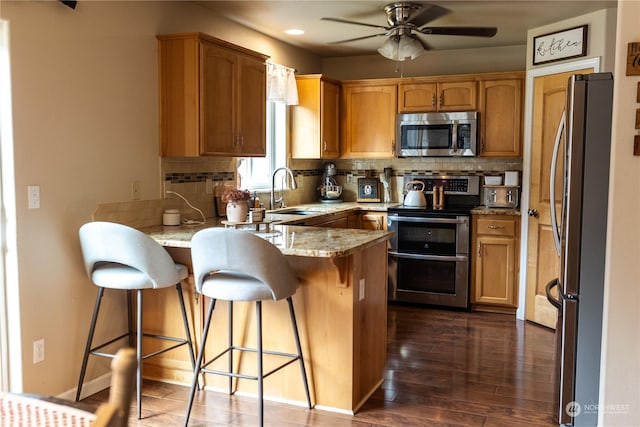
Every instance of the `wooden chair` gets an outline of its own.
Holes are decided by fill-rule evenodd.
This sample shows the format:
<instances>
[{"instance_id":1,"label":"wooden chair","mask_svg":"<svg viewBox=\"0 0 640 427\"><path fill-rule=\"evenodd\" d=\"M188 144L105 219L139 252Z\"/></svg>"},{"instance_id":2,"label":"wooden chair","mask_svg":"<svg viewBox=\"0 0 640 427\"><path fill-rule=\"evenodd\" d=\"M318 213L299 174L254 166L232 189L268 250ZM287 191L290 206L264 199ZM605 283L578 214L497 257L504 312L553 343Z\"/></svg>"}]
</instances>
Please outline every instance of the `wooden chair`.
<instances>
[{"instance_id":1,"label":"wooden chair","mask_svg":"<svg viewBox=\"0 0 640 427\"><path fill-rule=\"evenodd\" d=\"M55 427L66 427L70 426L85 427L123 427L128 425L129 414L133 392L136 367L136 351L131 348L124 348L118 351L111 364L112 376L108 402L100 405L94 413L77 408L77 403L60 399L56 399L33 395L23 394L0 393L0 425L16 427L38 427L42 426Z\"/></svg>"}]
</instances>

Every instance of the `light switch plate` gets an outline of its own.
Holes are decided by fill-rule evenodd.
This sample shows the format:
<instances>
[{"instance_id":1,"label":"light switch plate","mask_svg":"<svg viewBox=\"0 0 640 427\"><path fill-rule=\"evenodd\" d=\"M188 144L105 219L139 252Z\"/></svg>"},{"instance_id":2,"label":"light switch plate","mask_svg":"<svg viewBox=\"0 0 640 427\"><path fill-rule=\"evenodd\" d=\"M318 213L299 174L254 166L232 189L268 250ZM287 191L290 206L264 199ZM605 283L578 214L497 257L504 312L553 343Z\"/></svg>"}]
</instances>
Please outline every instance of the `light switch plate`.
<instances>
[{"instance_id":1,"label":"light switch plate","mask_svg":"<svg viewBox=\"0 0 640 427\"><path fill-rule=\"evenodd\" d=\"M31 209L39 209L40 207L40 187L38 186L28 186L28 208Z\"/></svg>"}]
</instances>

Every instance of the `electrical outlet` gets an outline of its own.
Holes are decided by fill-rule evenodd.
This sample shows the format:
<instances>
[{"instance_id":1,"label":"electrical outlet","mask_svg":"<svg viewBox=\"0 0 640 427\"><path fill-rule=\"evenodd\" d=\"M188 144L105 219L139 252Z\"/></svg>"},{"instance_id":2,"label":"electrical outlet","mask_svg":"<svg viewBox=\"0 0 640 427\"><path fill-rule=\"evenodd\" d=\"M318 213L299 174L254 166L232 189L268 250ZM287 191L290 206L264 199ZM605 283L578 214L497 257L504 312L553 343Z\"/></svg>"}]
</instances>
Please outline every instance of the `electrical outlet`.
<instances>
[{"instance_id":1,"label":"electrical outlet","mask_svg":"<svg viewBox=\"0 0 640 427\"><path fill-rule=\"evenodd\" d=\"M363 278L361 278L359 282L359 301L361 301L365 299L365 279Z\"/></svg>"},{"instance_id":2,"label":"electrical outlet","mask_svg":"<svg viewBox=\"0 0 640 427\"><path fill-rule=\"evenodd\" d=\"M163 194L166 194L166 192L171 190L171 180L167 180L169 179L163 181L164 186L163 190Z\"/></svg>"},{"instance_id":3,"label":"electrical outlet","mask_svg":"<svg viewBox=\"0 0 640 427\"><path fill-rule=\"evenodd\" d=\"M43 339L38 339L33 342L33 362L34 364L39 363L44 361L45 357L45 340Z\"/></svg>"},{"instance_id":4,"label":"electrical outlet","mask_svg":"<svg viewBox=\"0 0 640 427\"><path fill-rule=\"evenodd\" d=\"M349 184L353 184L353 174L347 174L346 177L346 183Z\"/></svg>"},{"instance_id":5,"label":"electrical outlet","mask_svg":"<svg viewBox=\"0 0 640 427\"><path fill-rule=\"evenodd\" d=\"M39 209L40 207L40 187L38 186L28 186L28 208L31 209Z\"/></svg>"},{"instance_id":6,"label":"electrical outlet","mask_svg":"<svg viewBox=\"0 0 640 427\"><path fill-rule=\"evenodd\" d=\"M207 178L205 182L205 188L206 194L213 194L213 183L212 179L208 178Z\"/></svg>"},{"instance_id":7,"label":"electrical outlet","mask_svg":"<svg viewBox=\"0 0 640 427\"><path fill-rule=\"evenodd\" d=\"M136 181L138 180L132 182L131 187L131 194L132 200L140 200L140 181Z\"/></svg>"}]
</instances>

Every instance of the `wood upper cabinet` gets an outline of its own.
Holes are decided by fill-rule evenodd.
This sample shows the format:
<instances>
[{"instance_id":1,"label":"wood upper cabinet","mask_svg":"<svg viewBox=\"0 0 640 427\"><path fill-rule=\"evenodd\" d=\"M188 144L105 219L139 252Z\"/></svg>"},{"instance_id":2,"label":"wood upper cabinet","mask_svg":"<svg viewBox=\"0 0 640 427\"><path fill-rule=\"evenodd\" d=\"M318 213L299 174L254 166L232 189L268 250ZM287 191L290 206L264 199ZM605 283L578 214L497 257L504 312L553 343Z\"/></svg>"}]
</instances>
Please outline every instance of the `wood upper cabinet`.
<instances>
[{"instance_id":1,"label":"wood upper cabinet","mask_svg":"<svg viewBox=\"0 0 640 427\"><path fill-rule=\"evenodd\" d=\"M466 80L434 82L419 82L415 81L407 82L400 82L398 85L398 113L419 112L452 111L471 111L477 109L477 84L475 79Z\"/></svg>"},{"instance_id":2,"label":"wood upper cabinet","mask_svg":"<svg viewBox=\"0 0 640 427\"><path fill-rule=\"evenodd\" d=\"M522 125L523 115L522 105L523 101L524 73L499 73L495 75L481 75L479 82L479 104L480 120L478 150L480 156L489 157L522 157L522 149L523 129Z\"/></svg>"},{"instance_id":3,"label":"wood upper cabinet","mask_svg":"<svg viewBox=\"0 0 640 427\"><path fill-rule=\"evenodd\" d=\"M264 156L266 152L266 56L200 33L180 34L159 36L159 67L161 156L184 157L213 155L236 156Z\"/></svg>"},{"instance_id":4,"label":"wood upper cabinet","mask_svg":"<svg viewBox=\"0 0 640 427\"><path fill-rule=\"evenodd\" d=\"M342 87L341 119L342 133L342 158L392 158L395 154L395 121L397 105L397 83L381 81L380 82L344 83Z\"/></svg>"},{"instance_id":5,"label":"wood upper cabinet","mask_svg":"<svg viewBox=\"0 0 640 427\"><path fill-rule=\"evenodd\" d=\"M340 87L338 82L319 75L302 75L296 77L299 104L291 107L291 152L292 158L301 159L325 159L336 158L340 156L339 143L339 99Z\"/></svg>"},{"instance_id":6,"label":"wood upper cabinet","mask_svg":"<svg viewBox=\"0 0 640 427\"><path fill-rule=\"evenodd\" d=\"M492 311L514 311L517 306L517 302L519 239L519 217L506 215L473 215L473 225L472 248L475 252L472 262L472 304L474 308Z\"/></svg>"}]
</instances>

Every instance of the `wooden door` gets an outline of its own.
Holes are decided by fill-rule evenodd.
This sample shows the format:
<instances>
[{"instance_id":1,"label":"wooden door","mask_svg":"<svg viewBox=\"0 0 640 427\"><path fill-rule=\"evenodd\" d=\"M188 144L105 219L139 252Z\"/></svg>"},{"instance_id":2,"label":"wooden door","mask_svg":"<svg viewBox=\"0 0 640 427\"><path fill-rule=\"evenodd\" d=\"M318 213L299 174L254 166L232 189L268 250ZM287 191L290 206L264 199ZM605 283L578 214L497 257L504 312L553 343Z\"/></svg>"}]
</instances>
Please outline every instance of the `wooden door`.
<instances>
[{"instance_id":1,"label":"wooden door","mask_svg":"<svg viewBox=\"0 0 640 427\"><path fill-rule=\"evenodd\" d=\"M415 83L411 84L405 83L400 83L398 86L398 113L417 112L427 112L436 111L437 107L437 83L433 82L427 83Z\"/></svg>"},{"instance_id":2,"label":"wooden door","mask_svg":"<svg viewBox=\"0 0 640 427\"><path fill-rule=\"evenodd\" d=\"M339 143L339 84L326 81L321 81L321 124L322 128L321 137L321 158L331 159L338 158L340 154Z\"/></svg>"},{"instance_id":3,"label":"wooden door","mask_svg":"<svg viewBox=\"0 0 640 427\"><path fill-rule=\"evenodd\" d=\"M343 128L344 136L344 143L343 158L388 158L393 157L395 144L395 121L397 105L397 86L393 84L382 84L378 85L363 85L345 86L343 90L344 102L344 124Z\"/></svg>"},{"instance_id":4,"label":"wooden door","mask_svg":"<svg viewBox=\"0 0 640 427\"><path fill-rule=\"evenodd\" d=\"M238 60L237 97L236 102L237 138L237 152L244 156L259 156L264 157L266 153L266 71L265 62L248 57L240 56Z\"/></svg>"},{"instance_id":5,"label":"wooden door","mask_svg":"<svg viewBox=\"0 0 640 427\"><path fill-rule=\"evenodd\" d=\"M234 106L236 102L237 70L237 55L229 50L207 42L203 41L201 46L201 88L200 109L201 145L199 154L210 155L230 154L235 151L236 143L236 126Z\"/></svg>"},{"instance_id":6,"label":"wooden door","mask_svg":"<svg viewBox=\"0 0 640 427\"><path fill-rule=\"evenodd\" d=\"M522 136L522 100L523 74L509 78L505 77L495 80L481 80L479 84L480 137L479 145L480 151L480 156L495 157L511 157L516 158L521 156Z\"/></svg>"},{"instance_id":7,"label":"wooden door","mask_svg":"<svg viewBox=\"0 0 640 427\"><path fill-rule=\"evenodd\" d=\"M527 272L526 319L554 329L557 321L557 310L546 300L545 287L548 282L559 275L559 260L554 243L550 218L550 193L549 189L551 160L556 134L565 105L568 79L573 74L593 72L589 69L538 77L534 80L533 119L531 159L531 171L529 205L529 219ZM562 182L560 178L563 168L562 161L562 153L560 153L556 176L556 200L558 207L562 196Z\"/></svg>"},{"instance_id":8,"label":"wooden door","mask_svg":"<svg viewBox=\"0 0 640 427\"><path fill-rule=\"evenodd\" d=\"M444 82L438 84L438 111L468 111L475 110L477 105L476 98L476 80L470 81Z\"/></svg>"}]
</instances>

